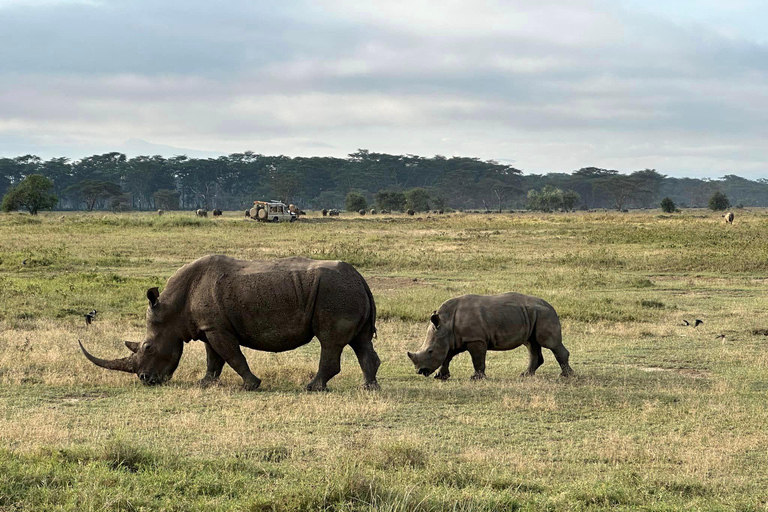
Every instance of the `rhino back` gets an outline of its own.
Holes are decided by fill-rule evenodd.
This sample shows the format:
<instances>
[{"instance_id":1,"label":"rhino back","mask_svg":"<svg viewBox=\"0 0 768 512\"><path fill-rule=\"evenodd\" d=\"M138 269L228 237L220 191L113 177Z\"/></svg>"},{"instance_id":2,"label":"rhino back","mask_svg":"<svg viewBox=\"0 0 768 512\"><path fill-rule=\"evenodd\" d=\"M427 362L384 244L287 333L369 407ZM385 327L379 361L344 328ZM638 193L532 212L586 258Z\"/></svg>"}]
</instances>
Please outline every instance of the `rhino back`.
<instances>
[{"instance_id":1,"label":"rhino back","mask_svg":"<svg viewBox=\"0 0 768 512\"><path fill-rule=\"evenodd\" d=\"M361 275L352 266L342 262L320 261L299 258L265 261L245 261L222 256L208 256L192 264L187 277L178 281L187 283L186 308L200 331L215 330L229 332L237 336L241 344L255 349L278 352L292 349L307 343L324 327L336 321L363 326L371 312ZM171 278L167 288L173 287Z\"/></svg>"},{"instance_id":2,"label":"rhino back","mask_svg":"<svg viewBox=\"0 0 768 512\"><path fill-rule=\"evenodd\" d=\"M466 295L449 300L441 306L440 312L453 320L453 329L458 345L475 341L485 341L489 350L508 350L516 348L527 341L534 334L537 324L544 323L559 322L554 308L545 301L539 298L511 292L494 296Z\"/></svg>"}]
</instances>

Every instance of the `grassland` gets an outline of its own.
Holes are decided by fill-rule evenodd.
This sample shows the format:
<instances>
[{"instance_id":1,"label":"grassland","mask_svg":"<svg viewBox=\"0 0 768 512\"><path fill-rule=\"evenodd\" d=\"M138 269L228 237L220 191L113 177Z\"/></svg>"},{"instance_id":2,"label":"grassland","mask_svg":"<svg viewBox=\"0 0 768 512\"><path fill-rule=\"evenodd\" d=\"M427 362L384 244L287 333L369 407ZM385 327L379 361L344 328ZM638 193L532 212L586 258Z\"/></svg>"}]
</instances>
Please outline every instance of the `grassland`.
<instances>
[{"instance_id":1,"label":"grassland","mask_svg":"<svg viewBox=\"0 0 768 512\"><path fill-rule=\"evenodd\" d=\"M312 216L298 223L271 225L246 221L230 211L221 219L195 219L189 214L13 214L0 216L0 510L606 510L768 510L768 340L767 336L768 216L765 211L737 211L734 226L725 226L718 215L699 210L665 216L656 211L622 213L455 215L416 219L402 216L328 219ZM146 389L131 375L97 369L78 353L77 338L102 357L125 356L122 339L142 340L146 288L160 285L181 265L209 252L254 259L299 255L352 262L368 279L379 307L377 350L382 360L379 392L361 391L362 375L351 350L345 351L341 374L329 382L330 392L313 394L302 391L318 365L318 343L285 354L247 353L253 371L264 381L259 392L242 392L239 377L227 367L220 386L203 390L194 385L205 369L203 344L191 342L170 384ZM525 350L489 354L487 382L469 382L471 363L465 354L454 361L451 381L439 382L416 375L404 352L421 344L429 313L447 298L465 293L493 293L512 290L544 297L560 312L575 378L563 379L550 352L535 378L518 378L528 359ZM86 330L82 314L97 309L95 324ZM680 325L697 317L705 322L696 329Z\"/></svg>"}]
</instances>

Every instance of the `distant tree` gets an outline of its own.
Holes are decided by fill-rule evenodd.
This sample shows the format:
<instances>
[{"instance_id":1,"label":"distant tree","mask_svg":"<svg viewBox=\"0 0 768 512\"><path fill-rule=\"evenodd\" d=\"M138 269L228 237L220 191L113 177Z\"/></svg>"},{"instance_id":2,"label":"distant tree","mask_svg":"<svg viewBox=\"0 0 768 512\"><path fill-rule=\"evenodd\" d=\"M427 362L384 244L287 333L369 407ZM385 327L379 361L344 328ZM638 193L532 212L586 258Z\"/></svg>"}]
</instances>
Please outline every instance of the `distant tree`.
<instances>
[{"instance_id":1,"label":"distant tree","mask_svg":"<svg viewBox=\"0 0 768 512\"><path fill-rule=\"evenodd\" d=\"M114 212L130 211L132 204L132 195L128 193L113 196L109 205L111 210Z\"/></svg>"},{"instance_id":2,"label":"distant tree","mask_svg":"<svg viewBox=\"0 0 768 512\"><path fill-rule=\"evenodd\" d=\"M154 194L154 199L155 205L158 209L171 210L178 210L180 205L179 203L180 193L174 190L164 189L159 189Z\"/></svg>"},{"instance_id":3,"label":"distant tree","mask_svg":"<svg viewBox=\"0 0 768 512\"><path fill-rule=\"evenodd\" d=\"M527 208L530 210L550 212L564 207L563 196L563 191L551 185L546 185L541 191L537 191L534 189L529 190L527 196Z\"/></svg>"},{"instance_id":4,"label":"distant tree","mask_svg":"<svg viewBox=\"0 0 768 512\"><path fill-rule=\"evenodd\" d=\"M614 203L614 207L618 210L622 210L627 202L634 196L640 193L642 182L636 178L624 175L615 175L599 179L594 181L594 190L602 192L611 197Z\"/></svg>"},{"instance_id":5,"label":"distant tree","mask_svg":"<svg viewBox=\"0 0 768 512\"><path fill-rule=\"evenodd\" d=\"M673 213L677 211L677 207L672 199L668 197L666 197L661 201L660 206L663 212L668 213Z\"/></svg>"},{"instance_id":6,"label":"distant tree","mask_svg":"<svg viewBox=\"0 0 768 512\"><path fill-rule=\"evenodd\" d=\"M367 209L367 201L363 195L354 191L352 191L347 194L345 201L346 211L356 211L363 210Z\"/></svg>"},{"instance_id":7,"label":"distant tree","mask_svg":"<svg viewBox=\"0 0 768 512\"><path fill-rule=\"evenodd\" d=\"M2 202L2 207L3 211L8 212L22 208L26 209L30 214L35 215L42 209L49 209L55 207L58 201L56 195L51 192L54 186L51 180L39 174L30 174L17 185L10 187L4 196Z\"/></svg>"},{"instance_id":8,"label":"distant tree","mask_svg":"<svg viewBox=\"0 0 768 512\"><path fill-rule=\"evenodd\" d=\"M122 194L121 186L107 181L95 180L84 180L64 190L64 194L84 203L89 212L93 210L97 205L111 198Z\"/></svg>"},{"instance_id":9,"label":"distant tree","mask_svg":"<svg viewBox=\"0 0 768 512\"><path fill-rule=\"evenodd\" d=\"M393 191L381 190L375 194L374 198L378 209L383 209L393 211L404 211L407 199L404 193L399 191Z\"/></svg>"},{"instance_id":10,"label":"distant tree","mask_svg":"<svg viewBox=\"0 0 768 512\"><path fill-rule=\"evenodd\" d=\"M579 203L581 199L580 195L576 191L572 190L566 190L562 192L562 206L564 210L569 211L573 211Z\"/></svg>"},{"instance_id":11,"label":"distant tree","mask_svg":"<svg viewBox=\"0 0 768 512\"><path fill-rule=\"evenodd\" d=\"M727 196L723 193L719 191L714 192L709 200L709 208L714 211L720 211L728 209L731 205L729 200Z\"/></svg>"},{"instance_id":12,"label":"distant tree","mask_svg":"<svg viewBox=\"0 0 768 512\"><path fill-rule=\"evenodd\" d=\"M424 188L414 188L405 192L406 202L406 207L415 211L416 212L423 212L431 210L429 202L430 200L430 194Z\"/></svg>"}]
</instances>

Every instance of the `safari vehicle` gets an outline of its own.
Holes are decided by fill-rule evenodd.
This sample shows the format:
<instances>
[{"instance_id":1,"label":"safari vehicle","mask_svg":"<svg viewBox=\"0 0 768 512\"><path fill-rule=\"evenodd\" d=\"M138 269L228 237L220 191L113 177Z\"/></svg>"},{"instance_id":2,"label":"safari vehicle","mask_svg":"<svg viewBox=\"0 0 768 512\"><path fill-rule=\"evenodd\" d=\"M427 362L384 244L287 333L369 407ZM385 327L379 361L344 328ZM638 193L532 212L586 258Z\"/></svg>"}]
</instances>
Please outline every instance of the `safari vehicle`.
<instances>
[{"instance_id":1,"label":"safari vehicle","mask_svg":"<svg viewBox=\"0 0 768 512\"><path fill-rule=\"evenodd\" d=\"M254 205L250 211L251 218L264 222L292 222L298 219L296 214L290 210L288 205L278 201L254 201Z\"/></svg>"}]
</instances>

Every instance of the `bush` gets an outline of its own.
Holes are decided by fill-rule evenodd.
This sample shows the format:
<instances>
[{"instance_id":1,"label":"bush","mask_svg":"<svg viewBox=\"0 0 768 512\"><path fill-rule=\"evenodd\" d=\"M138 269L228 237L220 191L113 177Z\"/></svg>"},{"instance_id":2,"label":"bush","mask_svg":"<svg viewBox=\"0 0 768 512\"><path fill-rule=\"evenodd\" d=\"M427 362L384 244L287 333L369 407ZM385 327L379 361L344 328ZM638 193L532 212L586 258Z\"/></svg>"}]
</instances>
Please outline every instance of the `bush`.
<instances>
[{"instance_id":1,"label":"bush","mask_svg":"<svg viewBox=\"0 0 768 512\"><path fill-rule=\"evenodd\" d=\"M357 192L352 191L347 194L345 201L346 211L356 211L363 210L367 209L367 202L364 196Z\"/></svg>"},{"instance_id":2,"label":"bush","mask_svg":"<svg viewBox=\"0 0 768 512\"><path fill-rule=\"evenodd\" d=\"M710 197L709 202L709 208L714 211L720 211L728 209L731 206L728 198L723 192L717 191Z\"/></svg>"},{"instance_id":3,"label":"bush","mask_svg":"<svg viewBox=\"0 0 768 512\"><path fill-rule=\"evenodd\" d=\"M426 212L431 210L430 203L430 195L424 188L413 188L404 193L407 200L406 204L408 208L413 210L416 212Z\"/></svg>"},{"instance_id":4,"label":"bush","mask_svg":"<svg viewBox=\"0 0 768 512\"><path fill-rule=\"evenodd\" d=\"M677 208L674 202L669 197L665 197L661 202L660 205L663 212L668 213L673 213L677 211Z\"/></svg>"}]
</instances>

